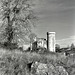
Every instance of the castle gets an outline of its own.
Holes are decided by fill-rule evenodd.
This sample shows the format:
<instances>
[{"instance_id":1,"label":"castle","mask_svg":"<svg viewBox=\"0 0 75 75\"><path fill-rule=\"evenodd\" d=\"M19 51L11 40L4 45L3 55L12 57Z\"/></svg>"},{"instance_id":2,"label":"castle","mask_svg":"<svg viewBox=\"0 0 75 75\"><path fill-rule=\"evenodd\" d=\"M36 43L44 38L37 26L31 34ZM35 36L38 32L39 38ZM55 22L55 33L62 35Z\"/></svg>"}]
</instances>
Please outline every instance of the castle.
<instances>
[{"instance_id":1,"label":"castle","mask_svg":"<svg viewBox=\"0 0 75 75\"><path fill-rule=\"evenodd\" d=\"M40 47L45 48L50 51L53 52L55 52L55 32L47 32L47 40L43 38L36 38L34 42L32 43L31 50L33 49L40 48Z\"/></svg>"}]
</instances>

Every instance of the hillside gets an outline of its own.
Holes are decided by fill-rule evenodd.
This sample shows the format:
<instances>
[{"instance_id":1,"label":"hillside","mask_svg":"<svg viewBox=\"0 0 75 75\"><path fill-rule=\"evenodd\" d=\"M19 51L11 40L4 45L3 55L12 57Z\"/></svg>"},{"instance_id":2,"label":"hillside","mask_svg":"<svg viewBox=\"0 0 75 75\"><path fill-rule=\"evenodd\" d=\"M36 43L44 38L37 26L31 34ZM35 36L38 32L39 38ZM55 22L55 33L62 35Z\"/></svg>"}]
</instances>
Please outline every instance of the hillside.
<instances>
[{"instance_id":1,"label":"hillside","mask_svg":"<svg viewBox=\"0 0 75 75\"><path fill-rule=\"evenodd\" d=\"M54 53L42 54L38 54L34 52L30 53L32 52L26 52L16 51L18 50L11 51L7 50L7 51L3 49L0 49L0 75L39 75L41 72L41 75L48 75L46 74L51 75L51 74L54 75L75 75L75 65L74 67L75 63L75 55L71 56L65 56L62 54ZM30 64L33 64L33 67L30 69L28 65ZM44 67L43 70L39 70L38 68L40 67L40 68ZM34 62L38 62L39 63L37 67L37 64ZM42 67L39 66L42 65ZM39 71L39 73L36 72ZM46 70L45 68L46 65ZM47 74L44 73L46 72Z\"/></svg>"}]
</instances>

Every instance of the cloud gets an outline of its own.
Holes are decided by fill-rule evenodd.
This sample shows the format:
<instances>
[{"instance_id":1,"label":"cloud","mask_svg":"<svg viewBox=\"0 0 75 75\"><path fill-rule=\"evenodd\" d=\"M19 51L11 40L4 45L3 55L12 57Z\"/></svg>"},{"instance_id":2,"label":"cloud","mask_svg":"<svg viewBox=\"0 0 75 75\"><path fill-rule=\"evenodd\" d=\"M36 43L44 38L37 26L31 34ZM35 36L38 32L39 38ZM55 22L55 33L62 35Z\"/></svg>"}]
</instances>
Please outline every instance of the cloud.
<instances>
[{"instance_id":1,"label":"cloud","mask_svg":"<svg viewBox=\"0 0 75 75\"><path fill-rule=\"evenodd\" d=\"M70 36L69 38L61 39L62 40L57 40L56 43L60 45L62 47L67 47L69 44L69 47L72 43L75 44L75 36Z\"/></svg>"}]
</instances>

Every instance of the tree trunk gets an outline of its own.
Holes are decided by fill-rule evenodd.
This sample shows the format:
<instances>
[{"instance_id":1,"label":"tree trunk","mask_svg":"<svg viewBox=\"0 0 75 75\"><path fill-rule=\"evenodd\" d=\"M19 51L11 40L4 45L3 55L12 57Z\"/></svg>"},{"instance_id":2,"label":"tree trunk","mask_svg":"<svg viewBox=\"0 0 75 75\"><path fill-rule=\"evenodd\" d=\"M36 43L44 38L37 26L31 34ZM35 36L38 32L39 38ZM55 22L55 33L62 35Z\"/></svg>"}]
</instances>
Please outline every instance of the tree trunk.
<instances>
[{"instance_id":1,"label":"tree trunk","mask_svg":"<svg viewBox=\"0 0 75 75\"><path fill-rule=\"evenodd\" d=\"M12 21L10 21L10 16L8 16L7 19L8 19L8 23L7 30L6 31L8 36L7 37L7 41L10 45L12 43L13 35L13 30L12 25Z\"/></svg>"}]
</instances>

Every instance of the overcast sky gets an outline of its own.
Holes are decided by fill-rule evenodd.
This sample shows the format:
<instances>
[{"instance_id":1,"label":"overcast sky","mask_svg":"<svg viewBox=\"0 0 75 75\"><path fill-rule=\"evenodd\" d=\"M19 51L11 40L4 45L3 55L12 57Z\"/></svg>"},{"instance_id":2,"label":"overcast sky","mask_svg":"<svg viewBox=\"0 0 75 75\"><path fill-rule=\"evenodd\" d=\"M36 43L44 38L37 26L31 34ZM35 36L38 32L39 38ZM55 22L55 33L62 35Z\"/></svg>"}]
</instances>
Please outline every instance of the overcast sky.
<instances>
[{"instance_id":1,"label":"overcast sky","mask_svg":"<svg viewBox=\"0 0 75 75\"><path fill-rule=\"evenodd\" d=\"M46 32L51 31L55 31L56 33L56 39L58 40L70 37L70 36L74 36L75 34L75 0L39 0L36 8L36 14L38 15L39 19L38 24L37 22L37 26L34 30L38 37L42 37L46 38Z\"/></svg>"}]
</instances>

